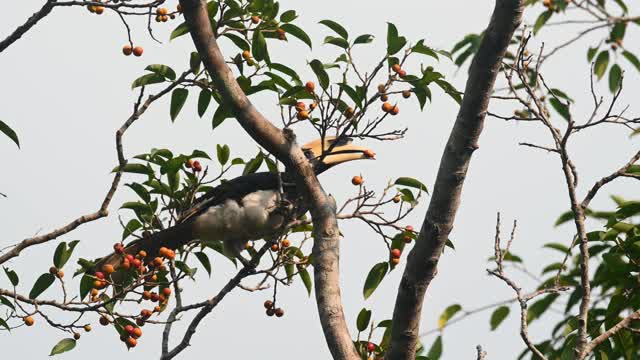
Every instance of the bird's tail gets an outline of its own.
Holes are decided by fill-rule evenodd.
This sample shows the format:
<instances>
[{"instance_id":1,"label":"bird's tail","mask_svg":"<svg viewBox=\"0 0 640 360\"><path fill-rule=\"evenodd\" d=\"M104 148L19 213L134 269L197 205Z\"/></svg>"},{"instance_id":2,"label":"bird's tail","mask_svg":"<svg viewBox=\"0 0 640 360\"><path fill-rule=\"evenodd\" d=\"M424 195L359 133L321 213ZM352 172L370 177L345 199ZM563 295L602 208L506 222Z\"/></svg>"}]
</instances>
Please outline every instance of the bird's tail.
<instances>
[{"instance_id":1,"label":"bird's tail","mask_svg":"<svg viewBox=\"0 0 640 360\"><path fill-rule=\"evenodd\" d=\"M129 254L134 256L141 251L145 251L147 255L144 262L154 258L159 255L159 249L163 247L174 250L188 243L194 238L192 230L192 223L188 221L155 233L148 237L136 240L132 242L124 248L124 254L115 252L108 255L97 260L95 268L97 272L102 270L106 264L112 265L115 269L119 268L125 255Z\"/></svg>"}]
</instances>

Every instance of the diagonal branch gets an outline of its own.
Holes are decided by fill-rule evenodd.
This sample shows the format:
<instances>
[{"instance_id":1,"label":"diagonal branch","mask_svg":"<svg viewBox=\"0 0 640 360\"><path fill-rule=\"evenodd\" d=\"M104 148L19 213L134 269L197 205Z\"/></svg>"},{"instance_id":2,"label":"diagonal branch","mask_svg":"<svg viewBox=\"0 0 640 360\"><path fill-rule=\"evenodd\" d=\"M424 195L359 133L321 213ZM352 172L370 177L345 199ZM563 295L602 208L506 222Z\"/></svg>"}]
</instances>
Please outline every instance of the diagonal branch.
<instances>
[{"instance_id":1,"label":"diagonal branch","mask_svg":"<svg viewBox=\"0 0 640 360\"><path fill-rule=\"evenodd\" d=\"M314 261L315 291L319 315L327 343L334 359L358 359L359 357L353 345L344 316L339 285L339 232L337 224L335 203L323 190L312 168L300 148L295 142L295 137L292 131L278 129L256 109L239 86L231 69L227 66L212 29L205 2L201 0L180 0L186 22L197 50L217 89L221 94L225 105L229 107L244 130L258 143L285 165L295 179L296 183L310 210L314 225L314 244L313 251Z\"/></svg>"},{"instance_id":2,"label":"diagonal branch","mask_svg":"<svg viewBox=\"0 0 640 360\"><path fill-rule=\"evenodd\" d=\"M407 264L398 291L393 317L390 346L386 358L391 360L414 359L419 333L419 325L424 297L430 283L436 275L437 264L451 230L460 201L460 197L467 170L481 132L497 74L500 69L502 60L514 32L521 22L524 0L496 0L494 12L477 54L470 68L464 99L442 157L431 201L416 245L409 255Z\"/></svg>"},{"instance_id":3,"label":"diagonal branch","mask_svg":"<svg viewBox=\"0 0 640 360\"><path fill-rule=\"evenodd\" d=\"M57 0L47 0L41 9L28 18L26 22L22 25L18 27L6 38L0 42L0 52L3 51L20 38L43 18L49 14L54 7Z\"/></svg>"}]
</instances>

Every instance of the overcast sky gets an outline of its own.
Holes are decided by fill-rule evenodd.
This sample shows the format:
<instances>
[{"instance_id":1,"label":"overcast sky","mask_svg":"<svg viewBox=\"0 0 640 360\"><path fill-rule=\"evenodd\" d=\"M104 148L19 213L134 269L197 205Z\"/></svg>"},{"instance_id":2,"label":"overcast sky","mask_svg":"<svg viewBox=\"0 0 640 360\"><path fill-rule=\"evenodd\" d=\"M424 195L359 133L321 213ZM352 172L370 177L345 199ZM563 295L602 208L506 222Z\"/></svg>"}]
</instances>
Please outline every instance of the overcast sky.
<instances>
[{"instance_id":1,"label":"overcast sky","mask_svg":"<svg viewBox=\"0 0 640 360\"><path fill-rule=\"evenodd\" d=\"M178 21L154 27L163 44L154 43L144 31L144 23L137 20L133 23L135 41L146 49L142 58L126 57L119 52L127 37L117 16L108 12L98 17L80 8L58 8L19 41L0 54L0 119L13 126L21 138L21 150L0 137L0 191L9 196L0 200L0 244L1 248L35 234L46 232L99 207L112 179L109 173L116 163L113 134L130 113L136 93L130 90L131 81L142 74L146 64L161 63L184 69L193 46L188 36L169 43L168 34ZM554 220L569 207L559 161L554 155L517 146L522 141L550 144L547 132L538 125L518 124L488 119L465 185L461 207L451 237L458 250L444 252L437 277L429 289L423 311L422 331L435 329L439 314L450 304L459 303L467 310L514 296L504 284L486 275L487 258L492 255L496 211L501 211L505 225L518 218L519 226L513 251L523 257L528 268L537 275L545 264L561 260L560 253L540 248L547 241L570 243L571 225L553 228ZM271 59L293 65L303 77L313 78L305 62L318 57L328 61L337 56L337 48L319 46L323 37L331 33L317 22L328 17L343 23L352 35L371 33L378 37L373 45L358 49L355 57L367 68L383 55L387 20L393 22L410 41L425 39L429 46L447 49L469 32L480 32L487 24L494 2L487 0L465 1L301 1L283 0L280 8L296 8L302 17L296 22L306 29L316 44L313 52L293 38L286 46L274 42ZM201 325L183 359L203 358L270 359L329 359L329 355L318 320L315 301L308 297L301 283L279 290L279 301L287 313L283 319L266 318L262 304L270 293L247 293L238 289L228 296ZM369 187L379 189L398 176L413 176L432 187L442 150L457 112L457 104L436 89L433 104L420 113L415 102L404 102L396 121L411 128L406 139L393 143L365 143L379 154L376 162L359 162L337 168L321 177L322 184L341 202L355 192L349 181L354 174L363 174ZM124 142L127 156L145 152L154 147L167 147L186 154L196 148L214 153L218 143L231 145L233 155L252 156L257 148L236 123L230 120L211 132L211 110L201 119L197 118L194 92L174 125L168 117L168 98L157 103L127 133ZM362 299L362 285L370 267L388 256L379 239L360 223L346 222L340 225L345 236L341 246L342 291L346 318L353 332L357 313L363 307L372 309L375 322L391 317L402 266L388 276L369 300ZM489 313L480 314L444 330L444 359L474 359L475 345L482 344L491 359L511 359L523 349L514 306L511 315L496 332L489 331ZM578 135L570 146L580 174L580 194L598 178L618 168L638 149L637 139L628 139L627 133L611 126ZM592 111L588 85L589 64L585 61L587 40L557 56L544 70L551 86L563 89L576 99L576 118L583 119ZM118 204L135 198L133 193L121 187L113 200L110 217L84 226L60 240L82 240L75 253L91 259L105 253L121 236L117 215L130 216L126 211L117 212ZM62 334L44 325L0 333L3 354L11 358L44 359ZM81 360L94 353L101 359L127 355L113 330L99 327L93 318L95 331L83 336L76 350L62 357ZM36 277L49 268L56 242L28 249L8 264L21 275L20 293L27 293ZM186 285L186 299L201 300L215 294L234 271L228 260L213 256L214 277L209 281L203 271L196 286ZM13 3L0 14L0 39L13 30L42 5L42 0L25 0ZM146 327L139 346L131 352L144 359L157 358L160 350L160 328ZM622 181L607 187L592 205L596 208L613 208L607 193L638 199L639 191L630 181ZM629 71L620 105L630 104L627 114L640 114L637 98L640 89L638 73ZM467 75L447 62L426 62L440 70L461 90ZM273 98L257 98L256 106L271 118L278 114ZM550 46L576 29L541 31ZM552 321L535 322L530 329L534 341L543 338ZM626 46L633 51L639 51L637 25L629 28ZM407 223L418 228L427 205L427 198ZM528 291L536 284L515 271L511 274ZM526 14L531 22L542 10L541 5ZM493 111L508 113L513 109L494 106ZM0 287L8 287L8 280L0 274ZM607 96L605 82L596 87ZM589 230L596 230L601 225L590 222ZM429 346L435 335L422 339ZM632 14L640 8L632 1ZM301 131L301 139L312 133ZM53 289L43 295L56 296Z\"/></svg>"}]
</instances>

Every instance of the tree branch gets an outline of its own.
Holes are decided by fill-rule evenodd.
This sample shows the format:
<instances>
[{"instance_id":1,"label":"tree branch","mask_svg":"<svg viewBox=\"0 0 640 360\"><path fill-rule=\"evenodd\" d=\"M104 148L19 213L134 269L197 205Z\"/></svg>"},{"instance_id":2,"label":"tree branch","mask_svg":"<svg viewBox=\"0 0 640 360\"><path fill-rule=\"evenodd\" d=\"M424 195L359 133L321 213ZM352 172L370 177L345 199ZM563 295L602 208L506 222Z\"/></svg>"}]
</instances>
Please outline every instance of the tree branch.
<instances>
[{"instance_id":1,"label":"tree branch","mask_svg":"<svg viewBox=\"0 0 640 360\"><path fill-rule=\"evenodd\" d=\"M431 201L416 245L409 255L407 264L399 288L394 311L390 347L385 358L392 360L411 359L415 358L416 344L419 333L419 324L423 301L427 289L437 270L437 264L453 225L456 212L460 202L460 195L472 154L478 147L477 142L482 130L483 125L495 80L501 66L502 60L514 32L521 22L523 7L523 0L497 0L493 15L477 54L471 66L465 92L464 99L442 157Z\"/></svg>"},{"instance_id":2,"label":"tree branch","mask_svg":"<svg viewBox=\"0 0 640 360\"><path fill-rule=\"evenodd\" d=\"M54 7L57 0L47 0L41 9L28 18L26 22L22 25L16 28L7 38L0 42L0 52L4 51L7 48L12 44L19 39L37 23L43 18L49 14Z\"/></svg>"},{"instance_id":3,"label":"tree branch","mask_svg":"<svg viewBox=\"0 0 640 360\"><path fill-rule=\"evenodd\" d=\"M226 63L215 38L208 15L205 2L198 0L180 0L184 16L197 50L217 89L221 94L224 102L230 109L240 124L251 137L286 166L288 171L294 176L299 189L309 208L314 224L314 269L316 297L319 314L327 343L334 359L360 359L353 345L344 316L339 288L339 231L337 225L335 204L333 200L325 194L312 168L301 149L295 142L295 137L292 131L278 129L253 106L238 84L233 73Z\"/></svg>"}]
</instances>

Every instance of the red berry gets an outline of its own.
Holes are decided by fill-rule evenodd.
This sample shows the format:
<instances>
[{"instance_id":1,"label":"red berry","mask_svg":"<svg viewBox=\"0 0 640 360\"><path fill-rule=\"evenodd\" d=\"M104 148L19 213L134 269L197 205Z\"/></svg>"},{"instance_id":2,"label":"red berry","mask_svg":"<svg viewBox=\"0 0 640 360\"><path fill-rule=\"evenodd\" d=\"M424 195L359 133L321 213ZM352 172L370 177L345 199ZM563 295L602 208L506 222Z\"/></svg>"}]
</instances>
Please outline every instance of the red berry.
<instances>
[{"instance_id":1,"label":"red berry","mask_svg":"<svg viewBox=\"0 0 640 360\"><path fill-rule=\"evenodd\" d=\"M391 252L391 256L394 258L399 258L401 256L401 252L400 249L392 249Z\"/></svg>"},{"instance_id":2,"label":"red berry","mask_svg":"<svg viewBox=\"0 0 640 360\"><path fill-rule=\"evenodd\" d=\"M129 334L132 334L133 333L134 327L131 325L127 325L124 327L124 331Z\"/></svg>"},{"instance_id":3,"label":"red berry","mask_svg":"<svg viewBox=\"0 0 640 360\"><path fill-rule=\"evenodd\" d=\"M143 53L144 50L143 49L141 46L137 46L132 49L133 54L137 57L140 57Z\"/></svg>"},{"instance_id":4,"label":"red berry","mask_svg":"<svg viewBox=\"0 0 640 360\"><path fill-rule=\"evenodd\" d=\"M377 346L373 343L369 342L367 345L367 351L370 352L371 352L375 351L376 347Z\"/></svg>"}]
</instances>

